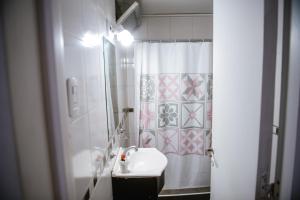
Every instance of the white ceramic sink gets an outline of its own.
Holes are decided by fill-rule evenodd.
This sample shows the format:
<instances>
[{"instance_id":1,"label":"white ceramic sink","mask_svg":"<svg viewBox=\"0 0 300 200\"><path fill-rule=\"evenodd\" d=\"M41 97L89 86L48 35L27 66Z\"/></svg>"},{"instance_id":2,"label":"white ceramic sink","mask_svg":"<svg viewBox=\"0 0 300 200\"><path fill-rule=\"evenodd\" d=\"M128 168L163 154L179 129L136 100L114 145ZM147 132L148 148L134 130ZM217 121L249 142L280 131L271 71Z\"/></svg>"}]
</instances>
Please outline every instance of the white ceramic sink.
<instances>
[{"instance_id":1,"label":"white ceramic sink","mask_svg":"<svg viewBox=\"0 0 300 200\"><path fill-rule=\"evenodd\" d=\"M128 165L128 172L124 173L121 172L120 163L120 159L122 152L123 154L124 149L120 149L117 159L112 172L112 176L115 177L160 177L167 165L167 157L155 148L138 148L138 149L137 153L132 150L130 151L130 155L127 159Z\"/></svg>"}]
</instances>

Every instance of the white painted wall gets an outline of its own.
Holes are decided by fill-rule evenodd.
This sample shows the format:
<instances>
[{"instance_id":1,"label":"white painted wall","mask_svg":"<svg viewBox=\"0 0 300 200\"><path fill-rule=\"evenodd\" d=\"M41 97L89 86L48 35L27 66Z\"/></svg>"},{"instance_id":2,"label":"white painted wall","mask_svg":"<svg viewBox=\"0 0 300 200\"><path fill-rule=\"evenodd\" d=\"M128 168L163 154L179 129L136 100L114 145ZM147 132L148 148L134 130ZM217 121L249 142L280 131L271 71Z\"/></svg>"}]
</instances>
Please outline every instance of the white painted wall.
<instances>
[{"instance_id":1,"label":"white painted wall","mask_svg":"<svg viewBox=\"0 0 300 200\"><path fill-rule=\"evenodd\" d=\"M72 148L72 172L75 185L76 195L76 199L82 199L85 193L89 188L92 199L111 200L112 196L111 178L109 173L112 166L110 161L104 169L102 166L102 159L106 153L108 145L107 124L106 115L104 65L103 48L103 36L109 37L109 25L115 24L115 3L111 0L89 0L85 1L77 0L61 0L61 10L63 34L64 46L64 64L62 72L64 75L64 83L61 87L66 88L66 80L71 77L75 77L79 79L80 86L79 87L80 113L76 118L72 119L68 116L68 108L65 109L65 116L68 122L68 135L70 139ZM92 46L86 46L84 37L87 33L97 37L97 39ZM92 181L94 176L98 176L98 184L94 187ZM67 92L65 88L65 97ZM102 170L99 171L99 165Z\"/></svg>"},{"instance_id":2,"label":"white painted wall","mask_svg":"<svg viewBox=\"0 0 300 200\"><path fill-rule=\"evenodd\" d=\"M3 1L3 8L6 57L10 90L10 99L12 108L14 132L14 137L16 145L18 169L20 170L20 184L23 195L22 199L54 199L54 191L52 185L52 177L50 167L50 161L49 150L47 140L47 131L42 88L40 54L39 47L37 22L36 13L36 2L32 0L24 1L11 0L7 1Z\"/></svg>"},{"instance_id":3,"label":"white painted wall","mask_svg":"<svg viewBox=\"0 0 300 200\"><path fill-rule=\"evenodd\" d=\"M212 15L187 16L182 16L173 16L167 17L163 16L147 17L142 17L142 24L133 34L136 40L158 40L181 39L212 39L213 27L213 19Z\"/></svg>"},{"instance_id":4,"label":"white painted wall","mask_svg":"<svg viewBox=\"0 0 300 200\"><path fill-rule=\"evenodd\" d=\"M213 72L214 76L213 97L214 95L213 108L213 147L215 151L215 156L219 166L212 168L212 177L211 181L212 199L216 200L220 199L224 200L229 199L255 199L255 193L257 168L260 121L261 99L263 60L263 41L264 1L255 0L251 1L243 0L214 0L214 31L213 35L214 43Z\"/></svg>"}]
</instances>

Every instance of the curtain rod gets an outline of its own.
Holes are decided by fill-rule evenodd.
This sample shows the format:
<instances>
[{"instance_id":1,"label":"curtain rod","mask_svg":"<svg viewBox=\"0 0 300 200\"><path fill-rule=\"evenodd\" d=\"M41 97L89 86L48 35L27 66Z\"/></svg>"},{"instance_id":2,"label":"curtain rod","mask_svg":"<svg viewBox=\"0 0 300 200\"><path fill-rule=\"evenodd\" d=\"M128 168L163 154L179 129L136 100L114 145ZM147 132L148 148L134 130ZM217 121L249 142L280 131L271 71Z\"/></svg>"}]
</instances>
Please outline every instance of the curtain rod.
<instances>
[{"instance_id":1,"label":"curtain rod","mask_svg":"<svg viewBox=\"0 0 300 200\"><path fill-rule=\"evenodd\" d=\"M178 42L211 42L214 40L210 39L172 39L168 40L135 40L135 42L143 42L158 43L163 43Z\"/></svg>"},{"instance_id":2,"label":"curtain rod","mask_svg":"<svg viewBox=\"0 0 300 200\"><path fill-rule=\"evenodd\" d=\"M173 13L171 14L143 14L140 16L145 17L186 17L201 16L211 16L214 14L212 13Z\"/></svg>"}]
</instances>

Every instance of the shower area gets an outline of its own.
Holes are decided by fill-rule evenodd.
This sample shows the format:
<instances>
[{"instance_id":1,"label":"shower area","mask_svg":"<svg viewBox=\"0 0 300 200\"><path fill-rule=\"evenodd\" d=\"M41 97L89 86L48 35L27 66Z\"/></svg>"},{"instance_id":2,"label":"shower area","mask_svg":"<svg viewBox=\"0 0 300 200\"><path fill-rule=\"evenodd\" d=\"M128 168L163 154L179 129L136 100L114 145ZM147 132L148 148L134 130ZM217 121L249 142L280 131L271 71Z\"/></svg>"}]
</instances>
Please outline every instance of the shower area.
<instances>
[{"instance_id":1,"label":"shower area","mask_svg":"<svg viewBox=\"0 0 300 200\"><path fill-rule=\"evenodd\" d=\"M128 88L128 99L135 111L130 117L129 121L130 125L129 135L131 145L136 145L143 148L156 148L167 156L168 163L165 173L165 184L161 195L164 196L198 194L202 193L209 192L211 161L206 151L211 148L212 106L213 97L212 92L213 87L212 82L213 78L212 69L212 39L199 40L165 41L140 41L135 43L133 49L131 63L126 64L128 71L128 85L134 86Z\"/></svg>"},{"instance_id":2,"label":"shower area","mask_svg":"<svg viewBox=\"0 0 300 200\"><path fill-rule=\"evenodd\" d=\"M128 128L127 145L134 145L144 148L156 148L167 157L168 163L165 173L165 185L160 195L162 199L174 196L184 196L209 194L210 189L211 159L207 152L211 149L212 127L212 104L213 98L212 93L213 87L212 50L213 46L212 29L213 20L212 9L212 1L202 7L197 7L198 3L193 5L193 0L189 8L181 8L184 3L177 1L172 2L177 6L176 13L166 5L159 6L160 2L141 1L141 12L140 25L131 32L136 40L130 47L122 48L121 52L123 59L121 65L123 69L128 107L134 108L134 112L128 115Z\"/></svg>"},{"instance_id":3,"label":"shower area","mask_svg":"<svg viewBox=\"0 0 300 200\"><path fill-rule=\"evenodd\" d=\"M134 107L136 111L134 118L134 124L135 142L140 147L149 148L153 147L165 154L168 159L168 165L165 172L165 184L163 194L167 195L187 193L187 192L198 193L209 189L210 181L210 158L207 154L207 150L211 148L212 103L212 42L208 39L203 40L175 41L143 41L135 43L134 50L135 92L135 102Z\"/></svg>"}]
</instances>

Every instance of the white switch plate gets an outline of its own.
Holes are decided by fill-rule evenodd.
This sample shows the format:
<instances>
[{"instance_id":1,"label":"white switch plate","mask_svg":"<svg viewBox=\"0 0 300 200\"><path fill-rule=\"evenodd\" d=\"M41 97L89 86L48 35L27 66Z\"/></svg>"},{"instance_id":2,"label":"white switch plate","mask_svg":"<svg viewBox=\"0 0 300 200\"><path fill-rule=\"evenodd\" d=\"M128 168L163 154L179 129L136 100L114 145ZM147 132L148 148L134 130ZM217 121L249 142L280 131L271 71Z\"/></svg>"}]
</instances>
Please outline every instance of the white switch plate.
<instances>
[{"instance_id":1,"label":"white switch plate","mask_svg":"<svg viewBox=\"0 0 300 200\"><path fill-rule=\"evenodd\" d=\"M68 99L69 115L71 118L75 118L75 117L79 116L80 107L79 103L79 82L77 78L76 77L72 77L67 79L67 93Z\"/></svg>"}]
</instances>

